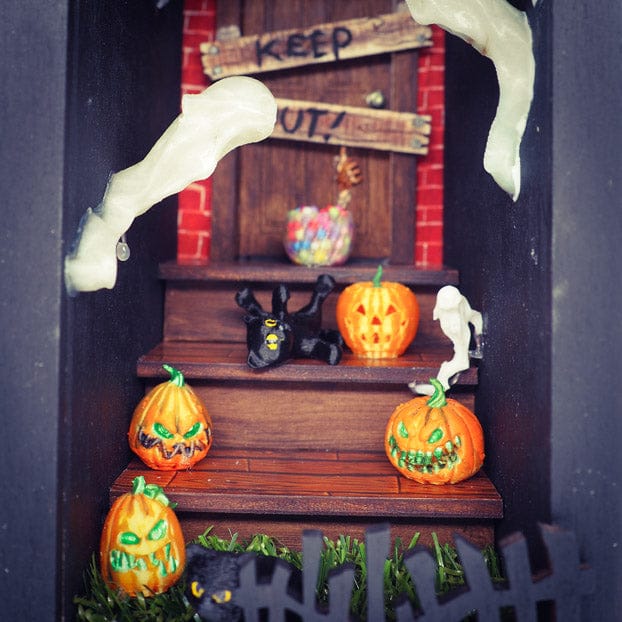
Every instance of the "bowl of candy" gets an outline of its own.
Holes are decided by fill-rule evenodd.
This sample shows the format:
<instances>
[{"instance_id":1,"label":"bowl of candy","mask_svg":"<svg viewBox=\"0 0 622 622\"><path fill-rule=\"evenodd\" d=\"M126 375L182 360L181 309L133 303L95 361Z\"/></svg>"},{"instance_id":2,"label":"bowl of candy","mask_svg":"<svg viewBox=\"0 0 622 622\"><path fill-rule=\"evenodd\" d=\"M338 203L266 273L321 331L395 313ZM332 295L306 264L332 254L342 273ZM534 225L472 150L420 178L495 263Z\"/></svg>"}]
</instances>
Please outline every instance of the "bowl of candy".
<instances>
[{"instance_id":1,"label":"bowl of candy","mask_svg":"<svg viewBox=\"0 0 622 622\"><path fill-rule=\"evenodd\" d=\"M285 250L290 260L295 264L307 266L333 266L342 264L348 259L351 249L354 226L351 212L339 205L330 205L322 208L315 206L300 206L288 211L286 233L284 242Z\"/></svg>"},{"instance_id":2,"label":"bowl of candy","mask_svg":"<svg viewBox=\"0 0 622 622\"><path fill-rule=\"evenodd\" d=\"M360 168L356 162L347 156L345 147L341 147L339 156L335 158L337 186L339 191L336 203L320 208L315 205L302 205L288 211L284 241L285 252L293 263L305 266L334 266L344 264L350 256L354 231L353 214L347 209L351 199L350 189L361 182L362 178Z\"/></svg>"}]
</instances>

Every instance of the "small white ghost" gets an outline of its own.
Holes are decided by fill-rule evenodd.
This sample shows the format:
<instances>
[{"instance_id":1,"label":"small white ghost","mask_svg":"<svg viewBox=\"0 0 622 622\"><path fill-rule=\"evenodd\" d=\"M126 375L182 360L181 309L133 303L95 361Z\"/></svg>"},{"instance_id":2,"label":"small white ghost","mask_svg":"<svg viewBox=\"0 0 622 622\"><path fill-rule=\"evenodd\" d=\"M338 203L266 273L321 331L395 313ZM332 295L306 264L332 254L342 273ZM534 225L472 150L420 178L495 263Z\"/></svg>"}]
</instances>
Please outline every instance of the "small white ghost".
<instances>
[{"instance_id":1,"label":"small white ghost","mask_svg":"<svg viewBox=\"0 0 622 622\"><path fill-rule=\"evenodd\" d=\"M436 377L443 385L446 391L450 386L450 379L470 367L470 356L481 359L481 339L483 331L483 321L481 313L472 309L468 301L455 286L445 286L438 291L435 306L433 310L433 319L439 321L441 330L453 342L454 355L451 360L443 362ZM412 383L408 386L413 392L428 395L433 393L433 385ZM470 323L473 327L473 335L476 347L475 351L469 352L469 345L472 337Z\"/></svg>"}]
</instances>

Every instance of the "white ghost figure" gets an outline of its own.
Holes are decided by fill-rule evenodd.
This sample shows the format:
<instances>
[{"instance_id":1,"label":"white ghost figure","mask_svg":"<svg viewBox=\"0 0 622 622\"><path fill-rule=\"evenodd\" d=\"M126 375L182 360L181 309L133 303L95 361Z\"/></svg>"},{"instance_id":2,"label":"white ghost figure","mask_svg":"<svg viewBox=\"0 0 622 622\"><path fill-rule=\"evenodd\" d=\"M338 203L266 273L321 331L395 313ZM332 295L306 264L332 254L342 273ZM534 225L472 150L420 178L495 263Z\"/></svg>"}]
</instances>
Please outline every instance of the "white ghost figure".
<instances>
[{"instance_id":1,"label":"white ghost figure","mask_svg":"<svg viewBox=\"0 0 622 622\"><path fill-rule=\"evenodd\" d=\"M210 177L221 158L236 147L265 139L272 133L276 121L277 105L272 93L258 80L247 77L230 77L215 83L199 94L183 95L180 114L157 141L144 159L133 166L111 175L101 203L96 209L88 209L81 221L75 247L65 259L65 284L70 293L115 287L117 272L117 245L136 218L167 197L182 190L192 182Z\"/></svg>"},{"instance_id":2,"label":"white ghost figure","mask_svg":"<svg viewBox=\"0 0 622 622\"><path fill-rule=\"evenodd\" d=\"M450 386L450 379L457 374L469 368L470 362L470 356L481 357L481 338L483 331L483 321L481 313L472 309L468 301L455 286L445 286L438 291L435 306L433 310L433 320L439 320L442 332L453 342L454 355L451 360L443 362L436 377L447 391ZM431 395L435 389L429 384L418 384L413 382L408 385L414 393ZM473 332L476 348L474 352L469 352L469 346L471 339L471 330L469 324L473 324Z\"/></svg>"},{"instance_id":3,"label":"white ghost figure","mask_svg":"<svg viewBox=\"0 0 622 622\"><path fill-rule=\"evenodd\" d=\"M499 99L496 114L490 129L484 157L484 168L502 189L511 195L514 201L519 197L521 183L520 146L532 101L535 76L535 63L532 46L532 32L525 14L512 6L505 0L406 0L413 18L422 25L436 24L448 32L460 37L493 62L496 70L499 86Z\"/></svg>"}]
</instances>

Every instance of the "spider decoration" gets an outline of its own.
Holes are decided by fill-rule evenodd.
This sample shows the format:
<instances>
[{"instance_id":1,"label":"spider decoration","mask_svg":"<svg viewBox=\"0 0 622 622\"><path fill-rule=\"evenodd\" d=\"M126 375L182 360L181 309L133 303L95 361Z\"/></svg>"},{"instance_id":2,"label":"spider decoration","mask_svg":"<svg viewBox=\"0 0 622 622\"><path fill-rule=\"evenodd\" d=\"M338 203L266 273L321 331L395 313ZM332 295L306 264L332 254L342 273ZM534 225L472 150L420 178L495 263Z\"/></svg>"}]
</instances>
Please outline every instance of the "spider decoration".
<instances>
[{"instance_id":1,"label":"spider decoration","mask_svg":"<svg viewBox=\"0 0 622 622\"><path fill-rule=\"evenodd\" d=\"M257 369L280 365L290 358L310 358L322 360L331 365L337 365L341 359L344 343L339 331L321 328L322 316L322 304L335 287L335 280L329 275L324 275L318 277L309 303L294 313L288 313L287 304L291 294L284 284L278 285L272 292L272 312L265 312L250 288L244 288L236 294L236 303L249 314L244 318L247 328L248 366Z\"/></svg>"}]
</instances>

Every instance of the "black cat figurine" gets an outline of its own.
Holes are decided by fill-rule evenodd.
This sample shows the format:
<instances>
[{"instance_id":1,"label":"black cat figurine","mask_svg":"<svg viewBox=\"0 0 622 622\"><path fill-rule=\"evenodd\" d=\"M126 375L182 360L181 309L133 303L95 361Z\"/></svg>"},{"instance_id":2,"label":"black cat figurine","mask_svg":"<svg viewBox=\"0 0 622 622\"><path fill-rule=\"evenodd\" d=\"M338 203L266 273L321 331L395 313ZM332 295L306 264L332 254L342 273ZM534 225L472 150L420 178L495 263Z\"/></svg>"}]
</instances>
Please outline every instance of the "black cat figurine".
<instances>
[{"instance_id":1,"label":"black cat figurine","mask_svg":"<svg viewBox=\"0 0 622 622\"><path fill-rule=\"evenodd\" d=\"M211 550L197 544L191 544L186 547L186 595L191 605L203 622L240 622L244 619L242 608L235 603L235 595L239 585L239 575L241 566L251 557L255 557L256 570L258 583L269 583L277 564L286 564L281 560L267 556L250 553L236 553ZM291 568L292 573L288 586L288 593L296 599L301 599L302 583L301 571ZM301 622L301 617L291 612L287 612L286 620ZM268 612L264 611L259 620L267 620Z\"/></svg>"},{"instance_id":2,"label":"black cat figurine","mask_svg":"<svg viewBox=\"0 0 622 622\"><path fill-rule=\"evenodd\" d=\"M274 289L272 297L272 313L265 312L248 287L236 293L236 303L249 314L244 318L247 328L248 366L257 369L280 365L290 358L303 357L322 360L331 365L337 365L341 359L344 341L338 331L329 329L321 330L322 312L322 304L334 288L336 281L329 275L320 275L317 280L309 303L295 313L288 313L287 305L290 295L288 288L283 283Z\"/></svg>"}]
</instances>

